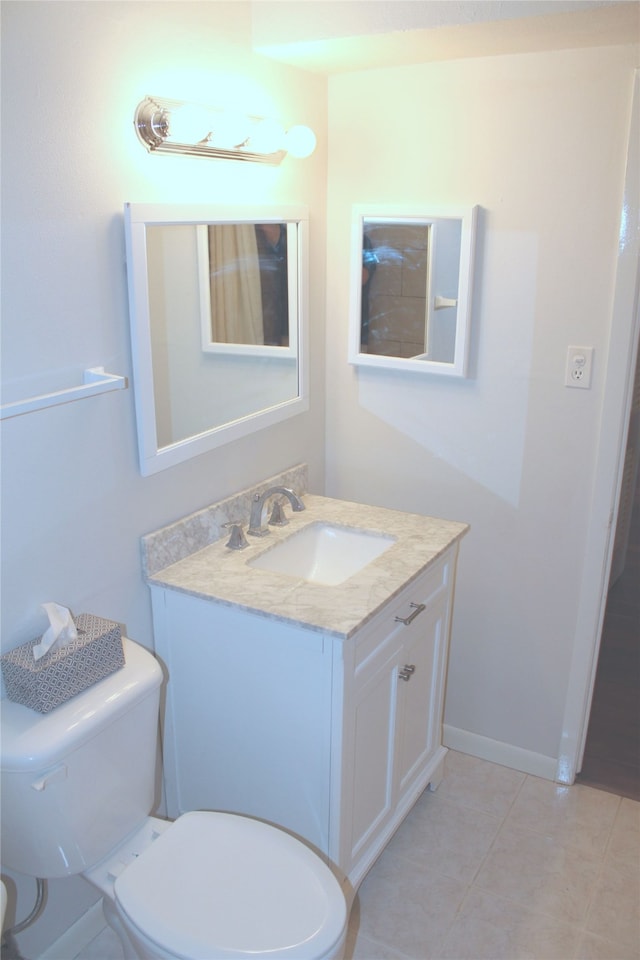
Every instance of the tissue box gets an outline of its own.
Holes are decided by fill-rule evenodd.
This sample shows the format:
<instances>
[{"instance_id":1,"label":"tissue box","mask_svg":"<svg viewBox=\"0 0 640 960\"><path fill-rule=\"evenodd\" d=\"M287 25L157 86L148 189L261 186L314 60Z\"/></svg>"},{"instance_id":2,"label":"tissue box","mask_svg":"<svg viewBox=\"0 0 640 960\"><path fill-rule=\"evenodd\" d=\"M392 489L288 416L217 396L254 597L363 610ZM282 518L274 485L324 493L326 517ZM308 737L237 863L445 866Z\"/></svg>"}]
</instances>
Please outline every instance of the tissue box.
<instances>
[{"instance_id":1,"label":"tissue box","mask_svg":"<svg viewBox=\"0 0 640 960\"><path fill-rule=\"evenodd\" d=\"M120 627L117 623L89 614L81 614L74 618L78 634L77 639L56 650L49 651L36 662L31 651L41 638L36 638L8 652L1 657L3 674L7 695L10 699L44 714L48 712L124 666L124 657Z\"/></svg>"}]
</instances>

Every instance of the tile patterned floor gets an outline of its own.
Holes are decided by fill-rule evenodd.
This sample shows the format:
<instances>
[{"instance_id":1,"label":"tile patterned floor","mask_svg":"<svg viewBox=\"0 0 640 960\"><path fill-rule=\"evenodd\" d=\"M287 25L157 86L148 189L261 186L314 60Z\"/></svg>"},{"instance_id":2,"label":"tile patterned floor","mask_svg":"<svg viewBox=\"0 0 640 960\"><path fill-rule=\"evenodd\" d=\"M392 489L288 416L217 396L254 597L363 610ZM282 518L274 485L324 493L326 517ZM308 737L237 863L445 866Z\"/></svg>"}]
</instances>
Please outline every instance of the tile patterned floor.
<instances>
[{"instance_id":1,"label":"tile patterned floor","mask_svg":"<svg viewBox=\"0 0 640 960\"><path fill-rule=\"evenodd\" d=\"M447 758L445 779L436 793L425 792L361 886L352 911L346 957L350 960L640 960L640 803L579 784L568 788L451 751ZM77 960L122 960L122 953L113 933L107 929L78 956Z\"/></svg>"}]
</instances>

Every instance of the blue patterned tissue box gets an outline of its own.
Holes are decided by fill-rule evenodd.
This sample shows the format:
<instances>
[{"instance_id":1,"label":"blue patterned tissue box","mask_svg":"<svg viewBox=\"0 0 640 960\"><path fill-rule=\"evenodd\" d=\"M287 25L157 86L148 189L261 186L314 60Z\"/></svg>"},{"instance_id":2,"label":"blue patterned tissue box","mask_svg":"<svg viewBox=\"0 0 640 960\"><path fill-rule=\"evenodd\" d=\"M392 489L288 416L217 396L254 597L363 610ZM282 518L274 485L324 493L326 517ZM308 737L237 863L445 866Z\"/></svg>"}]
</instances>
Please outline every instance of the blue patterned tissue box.
<instances>
[{"instance_id":1,"label":"blue patterned tissue box","mask_svg":"<svg viewBox=\"0 0 640 960\"><path fill-rule=\"evenodd\" d=\"M116 623L90 614L79 614L74 620L78 634L77 639L56 650L49 651L36 661L33 656L33 647L41 641L39 637L9 651L1 657L3 677L7 694L10 699L41 713L47 713L125 665L120 626Z\"/></svg>"}]
</instances>

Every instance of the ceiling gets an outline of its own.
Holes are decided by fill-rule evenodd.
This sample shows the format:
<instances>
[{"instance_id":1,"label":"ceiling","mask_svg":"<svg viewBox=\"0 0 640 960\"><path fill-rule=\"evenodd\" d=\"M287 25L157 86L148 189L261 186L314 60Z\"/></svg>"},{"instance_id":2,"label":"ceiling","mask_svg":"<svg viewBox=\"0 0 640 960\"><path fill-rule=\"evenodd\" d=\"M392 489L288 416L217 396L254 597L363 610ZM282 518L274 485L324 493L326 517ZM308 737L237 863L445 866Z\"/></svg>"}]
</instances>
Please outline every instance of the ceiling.
<instances>
[{"instance_id":1,"label":"ceiling","mask_svg":"<svg viewBox=\"0 0 640 960\"><path fill-rule=\"evenodd\" d=\"M252 0L253 45L255 50L282 62L312 71L327 74L432 61L573 48L640 43L640 0L450 0Z\"/></svg>"}]
</instances>

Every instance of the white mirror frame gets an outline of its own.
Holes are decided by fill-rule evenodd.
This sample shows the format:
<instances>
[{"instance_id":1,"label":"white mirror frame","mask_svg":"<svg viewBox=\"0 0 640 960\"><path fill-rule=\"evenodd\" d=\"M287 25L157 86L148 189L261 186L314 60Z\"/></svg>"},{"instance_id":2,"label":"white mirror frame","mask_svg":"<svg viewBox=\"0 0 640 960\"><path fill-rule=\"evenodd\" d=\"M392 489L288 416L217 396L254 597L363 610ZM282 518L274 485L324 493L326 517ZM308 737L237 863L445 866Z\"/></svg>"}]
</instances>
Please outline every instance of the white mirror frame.
<instances>
[{"instance_id":1,"label":"white mirror frame","mask_svg":"<svg viewBox=\"0 0 640 960\"><path fill-rule=\"evenodd\" d=\"M478 207L435 207L431 205L394 205L357 204L352 207L351 256L351 280L349 326L349 363L356 366L417 372L455 377L467 376L475 239ZM461 221L461 241L456 312L455 350L452 363L416 357L406 358L378 354L362 353L361 346L363 235L365 221L385 223L423 225L433 228L437 239L437 221L454 219ZM428 296L427 321L438 295L429 285ZM433 258L433 250L429 250L429 260Z\"/></svg>"},{"instance_id":2,"label":"white mirror frame","mask_svg":"<svg viewBox=\"0 0 640 960\"><path fill-rule=\"evenodd\" d=\"M309 408L308 385L308 210L300 206L227 206L204 204L148 204L127 202L124 209L132 352L133 379L138 439L140 471L146 476L178 464L267 427L303 413ZM150 307L148 285L146 231L148 226L179 224L198 225L243 222L294 223L297 227L297 258L295 275L289 287L297 290L298 395L293 398L165 446L158 447L154 390Z\"/></svg>"}]
</instances>

